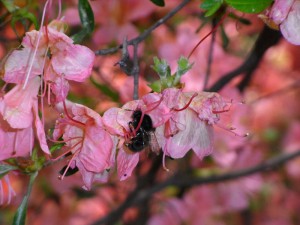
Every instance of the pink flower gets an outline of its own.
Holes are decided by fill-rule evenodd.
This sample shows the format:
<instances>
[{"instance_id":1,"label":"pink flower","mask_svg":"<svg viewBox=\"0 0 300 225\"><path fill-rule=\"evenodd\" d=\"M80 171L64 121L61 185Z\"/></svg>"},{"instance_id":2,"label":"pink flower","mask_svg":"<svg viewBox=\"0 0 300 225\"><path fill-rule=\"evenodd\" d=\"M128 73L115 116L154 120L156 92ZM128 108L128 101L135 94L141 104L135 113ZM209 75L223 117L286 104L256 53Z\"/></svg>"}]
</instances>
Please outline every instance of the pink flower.
<instances>
[{"instance_id":1,"label":"pink flower","mask_svg":"<svg viewBox=\"0 0 300 225\"><path fill-rule=\"evenodd\" d=\"M275 0L275 2L271 9L271 10L268 15L270 19L272 19L275 24L279 25L281 31L284 37L291 43L296 45L300 45L300 29L298 25L299 25L300 19L300 1L296 0Z\"/></svg>"},{"instance_id":2,"label":"pink flower","mask_svg":"<svg viewBox=\"0 0 300 225\"><path fill-rule=\"evenodd\" d=\"M59 30L60 22L58 21L54 21L46 27L44 27L39 31L34 30L27 32L25 37L24 37L20 48L13 51L8 57L3 67L4 81L11 83L23 84L34 77L43 74L45 82L49 84L52 91L55 94L57 102L65 99L69 89L68 83L65 80L71 80L79 82L83 82L91 73L92 68L95 56L91 50L84 46L73 44L73 40Z\"/></svg>"},{"instance_id":3,"label":"pink flower","mask_svg":"<svg viewBox=\"0 0 300 225\"><path fill-rule=\"evenodd\" d=\"M134 135L130 129L129 123L133 120L132 116L135 110L140 110L144 113L151 117L153 127L155 127L163 124L168 116L169 109L161 102L161 94L154 93L150 93L142 97L142 99L128 102L121 108L112 108L106 111L103 116L103 121L107 129L112 135L116 135L120 140L120 148L117 157L117 164L118 176L120 180L125 180L131 175L139 160L139 154L137 151L136 153L124 146L124 143L129 141Z\"/></svg>"},{"instance_id":4,"label":"pink flower","mask_svg":"<svg viewBox=\"0 0 300 225\"><path fill-rule=\"evenodd\" d=\"M111 134L116 136L119 140L119 146L124 144L126 133L130 131L128 124L132 119L131 116L134 110L136 110L141 102L142 101L131 101L126 104L121 108L112 108L106 111L103 116L103 122L106 128ZM119 150L117 158L117 168L118 176L120 180L124 180L131 176L133 170L136 166L139 160L139 153L131 153L127 152L121 147Z\"/></svg>"},{"instance_id":5,"label":"pink flower","mask_svg":"<svg viewBox=\"0 0 300 225\"><path fill-rule=\"evenodd\" d=\"M226 105L218 93L208 93L204 92L194 93L185 93L178 89L171 88L165 90L162 95L163 97L163 102L169 107L171 116L163 125L156 128L156 133L157 139L165 154L173 158L182 158L191 148L201 160L203 157L212 153L213 147L213 126L219 119L218 114L222 112L226 111Z\"/></svg>"},{"instance_id":6,"label":"pink flower","mask_svg":"<svg viewBox=\"0 0 300 225\"><path fill-rule=\"evenodd\" d=\"M111 169L114 162L112 155L115 150L116 144L116 140L111 137L104 128L102 119L98 113L82 105L68 102L67 106L64 106L65 117L58 119L55 128L53 135L54 139L58 140L61 136L66 144L64 148L66 153L71 152L73 155L68 165L72 168L77 167L81 173L85 184L84 188L90 189L93 181L105 180L106 172L104 171ZM61 104L56 107L61 107Z\"/></svg>"},{"instance_id":7,"label":"pink flower","mask_svg":"<svg viewBox=\"0 0 300 225\"><path fill-rule=\"evenodd\" d=\"M2 125L0 131L2 134L4 146L7 146L2 152L6 152L6 154L3 154L1 158L21 156L25 156L31 152L33 145L33 140L34 136L33 127L35 127L36 132L39 143L41 148L45 153L50 154L47 144L42 122L41 121L38 114L38 101L37 96L40 84L40 77L35 77L30 81L25 89L22 88L22 85L17 85L6 94L0 100L0 110Z\"/></svg>"}]
</instances>

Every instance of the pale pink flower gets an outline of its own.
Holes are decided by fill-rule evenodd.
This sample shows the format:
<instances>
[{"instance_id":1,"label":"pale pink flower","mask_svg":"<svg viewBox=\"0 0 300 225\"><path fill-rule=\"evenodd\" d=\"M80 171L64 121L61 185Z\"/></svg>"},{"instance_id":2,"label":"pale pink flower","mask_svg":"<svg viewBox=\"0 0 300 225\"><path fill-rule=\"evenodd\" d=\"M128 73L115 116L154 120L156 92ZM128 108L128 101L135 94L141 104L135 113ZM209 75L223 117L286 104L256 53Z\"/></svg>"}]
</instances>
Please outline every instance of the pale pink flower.
<instances>
[{"instance_id":1,"label":"pale pink flower","mask_svg":"<svg viewBox=\"0 0 300 225\"><path fill-rule=\"evenodd\" d=\"M131 152L125 149L123 145L128 138L131 138L130 130L129 123L133 120L132 115L135 110L140 110L151 117L153 128L163 124L168 116L169 109L165 106L162 102L161 94L153 93L149 93L141 98L141 100L137 100L131 101L127 103L121 108L112 108L106 111L103 116L103 121L107 130L113 135L118 136L119 140L119 144L120 148L117 157L117 166L118 176L120 180L124 180L131 176L133 170L136 166L139 160L139 153Z\"/></svg>"},{"instance_id":2,"label":"pale pink flower","mask_svg":"<svg viewBox=\"0 0 300 225\"><path fill-rule=\"evenodd\" d=\"M50 154L46 139L42 121L40 119L38 113L38 100L37 96L39 91L40 81L40 77L36 77L29 81L29 82L25 89L22 88L22 85L18 84L1 98L0 101L1 124L0 133L2 134L4 146L6 146L2 153L6 152L1 158L21 156L25 156L31 152L33 147L34 131L34 127L41 148L45 153Z\"/></svg>"},{"instance_id":3,"label":"pale pink flower","mask_svg":"<svg viewBox=\"0 0 300 225\"><path fill-rule=\"evenodd\" d=\"M124 180L131 176L133 170L136 166L139 160L139 153L131 153L124 151L122 146L125 140L126 133L130 131L128 123L132 120L131 116L134 110L136 110L139 105L142 102L138 100L136 101L131 101L126 104L121 108L112 108L106 111L103 116L103 122L106 128L111 134L116 136L119 140L119 146L121 145L120 150L119 148L118 155L114 157L117 158L117 167L118 177L120 180Z\"/></svg>"},{"instance_id":4,"label":"pale pink flower","mask_svg":"<svg viewBox=\"0 0 300 225\"><path fill-rule=\"evenodd\" d=\"M42 27L40 31L33 30L27 33L22 42L20 48L13 51L7 58L3 66L4 81L8 83L14 83L26 85L27 81L38 75L44 74L43 79L50 87L56 98L56 102L61 101L66 98L69 88L68 82L65 80L71 80L79 82L83 82L91 73L92 68L95 56L91 50L84 46L73 44L73 40L58 29L60 21L54 21L46 27Z\"/></svg>"},{"instance_id":5,"label":"pale pink flower","mask_svg":"<svg viewBox=\"0 0 300 225\"><path fill-rule=\"evenodd\" d=\"M203 157L212 153L213 147L213 126L219 119L218 114L226 111L227 104L222 100L221 96L216 93L199 92L199 93L182 92L182 90L169 88L162 93L164 103L169 107L171 116L170 119L165 122L165 124L156 128L156 133L157 139L165 154L173 158L182 158L191 148L201 160Z\"/></svg>"},{"instance_id":6,"label":"pale pink flower","mask_svg":"<svg viewBox=\"0 0 300 225\"><path fill-rule=\"evenodd\" d=\"M111 169L114 162L112 159L112 155L115 150L116 142L104 128L102 119L98 113L82 105L68 102L67 107L64 107L65 116L57 120L57 121L53 135L54 139L58 140L61 136L66 144L64 148L67 152L72 152L72 158L68 165L72 168L77 166L81 173L85 184L84 188L90 189L93 181L106 180L106 174L105 170ZM61 107L61 104L56 107Z\"/></svg>"},{"instance_id":7,"label":"pale pink flower","mask_svg":"<svg viewBox=\"0 0 300 225\"><path fill-rule=\"evenodd\" d=\"M285 38L291 43L296 45L300 45L300 30L299 26L300 18L300 1L296 0L275 0L275 2L271 9L268 16L275 24L279 25L280 29L280 30Z\"/></svg>"}]
</instances>

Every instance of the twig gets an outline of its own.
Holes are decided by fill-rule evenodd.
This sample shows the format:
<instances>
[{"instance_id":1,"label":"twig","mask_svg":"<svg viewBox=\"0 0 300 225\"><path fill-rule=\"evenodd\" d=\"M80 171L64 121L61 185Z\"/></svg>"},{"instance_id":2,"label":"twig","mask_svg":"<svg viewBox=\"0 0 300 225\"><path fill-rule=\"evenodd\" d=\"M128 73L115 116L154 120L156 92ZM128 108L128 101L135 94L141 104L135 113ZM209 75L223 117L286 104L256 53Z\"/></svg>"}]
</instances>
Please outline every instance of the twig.
<instances>
[{"instance_id":1,"label":"twig","mask_svg":"<svg viewBox=\"0 0 300 225\"><path fill-rule=\"evenodd\" d=\"M169 186L173 185L179 187L189 187L193 186L214 183L223 182L251 175L256 173L261 172L267 171L275 168L283 164L288 161L300 156L300 149L299 151L287 154L283 154L276 157L270 159L262 163L255 166L237 171L233 171L219 175L215 175L203 178L199 177L200 178L190 176L192 175L184 174L178 174L163 182L153 187L143 191L138 194L134 202L134 204L140 201Z\"/></svg>"},{"instance_id":2,"label":"twig","mask_svg":"<svg viewBox=\"0 0 300 225\"><path fill-rule=\"evenodd\" d=\"M249 82L252 76L252 74L258 66L266 50L273 46L277 44L281 37L281 33L278 31L273 30L265 26L259 37L256 42L254 47L252 51L246 60L245 60L243 64L234 70L224 75L214 84L207 90L210 91L215 92L220 90L221 89L234 78L242 74L242 73L246 73L245 77L239 85L239 90L243 90Z\"/></svg>"},{"instance_id":3,"label":"twig","mask_svg":"<svg viewBox=\"0 0 300 225\"><path fill-rule=\"evenodd\" d=\"M204 91L207 87L208 81L211 73L211 69L213 58L213 53L214 47L216 36L216 32L212 32L211 42L210 43L208 56L208 60L207 65L206 72L204 80L203 89ZM213 29L215 27L217 23L216 24L216 19L213 19L212 21L212 25Z\"/></svg>"},{"instance_id":4,"label":"twig","mask_svg":"<svg viewBox=\"0 0 300 225\"><path fill-rule=\"evenodd\" d=\"M192 0L184 0L182 3L169 12L169 13L159 20L137 37L128 41L128 45L132 45L137 44L141 42L149 36L153 30L154 30L173 16L187 4ZM124 46L122 45L120 45L112 48L100 50L95 51L95 54L98 55L103 55L112 54L116 52Z\"/></svg>"},{"instance_id":5,"label":"twig","mask_svg":"<svg viewBox=\"0 0 300 225\"><path fill-rule=\"evenodd\" d=\"M140 204L142 203L147 204L148 198L141 199L141 201L134 203L134 202L136 198L136 193L138 193L150 186L152 186L155 180L156 174L159 170L161 166L162 155L161 157L157 157L153 160L152 165L150 169L147 173L146 175L138 177L137 185L135 189L128 195L126 199L118 208L114 210L106 216L97 221L96 221L91 225L96 225L107 224L111 225L114 224L119 221L122 216L128 208L134 205ZM143 211L145 210L144 208Z\"/></svg>"},{"instance_id":6,"label":"twig","mask_svg":"<svg viewBox=\"0 0 300 225\"><path fill-rule=\"evenodd\" d=\"M222 182L233 180L251 175L257 173L272 170L297 157L300 156L300 150L292 153L284 154L272 158L262 163L252 167L236 171L232 171L227 173L205 177L195 177L189 173L178 173L165 181L147 189L136 188L133 192L129 194L127 198L119 207L104 218L100 220L92 225L98 225L107 223L109 221L108 218L113 218L113 217L122 215L126 209L130 207L148 199L158 192L169 186L175 186L180 188L191 187L197 185L201 185Z\"/></svg>"},{"instance_id":7,"label":"twig","mask_svg":"<svg viewBox=\"0 0 300 225\"><path fill-rule=\"evenodd\" d=\"M135 100L136 100L140 97L138 96L139 84L139 71L138 54L138 43L136 43L132 46L134 47L133 60L133 65L132 74L134 79L133 98Z\"/></svg>"}]
</instances>

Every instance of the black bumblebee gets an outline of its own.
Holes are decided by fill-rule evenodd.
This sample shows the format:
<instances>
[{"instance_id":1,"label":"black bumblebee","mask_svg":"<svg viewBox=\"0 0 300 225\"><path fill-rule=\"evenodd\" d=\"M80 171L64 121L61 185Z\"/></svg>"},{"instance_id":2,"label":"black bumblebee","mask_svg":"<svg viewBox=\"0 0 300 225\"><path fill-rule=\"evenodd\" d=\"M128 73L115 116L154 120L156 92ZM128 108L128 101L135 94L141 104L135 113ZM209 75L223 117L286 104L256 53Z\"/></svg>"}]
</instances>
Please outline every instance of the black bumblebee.
<instances>
[{"instance_id":1,"label":"black bumblebee","mask_svg":"<svg viewBox=\"0 0 300 225\"><path fill-rule=\"evenodd\" d=\"M130 130L132 134L136 133L135 134L125 145L130 151L135 152L139 152L149 146L153 149L153 140L155 139L154 134L155 129L153 126L152 121L149 115L145 114L144 115L141 124L139 128L135 133L134 130L138 127L142 116L142 111L140 110L135 110L132 115L132 121L128 123Z\"/></svg>"}]
</instances>

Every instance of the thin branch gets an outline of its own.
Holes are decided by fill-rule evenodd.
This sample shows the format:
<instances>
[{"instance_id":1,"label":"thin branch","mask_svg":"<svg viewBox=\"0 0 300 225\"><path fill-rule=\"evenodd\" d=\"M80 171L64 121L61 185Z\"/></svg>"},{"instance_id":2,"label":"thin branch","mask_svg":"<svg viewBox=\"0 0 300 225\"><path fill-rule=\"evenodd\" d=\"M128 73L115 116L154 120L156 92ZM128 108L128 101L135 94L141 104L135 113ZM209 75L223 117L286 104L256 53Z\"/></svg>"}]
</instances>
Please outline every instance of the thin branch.
<instances>
[{"instance_id":1,"label":"thin branch","mask_svg":"<svg viewBox=\"0 0 300 225\"><path fill-rule=\"evenodd\" d=\"M251 78L253 73L258 66L265 52L271 47L277 44L279 41L281 37L281 33L278 31L273 30L265 26L257 40L253 49L248 57L241 66L240 66L234 70L228 73L223 75L219 80L208 89L208 91L212 91L215 92L220 90L234 78L244 73L246 73L246 75L244 79L239 85L239 89L242 91L249 82Z\"/></svg>"},{"instance_id":2,"label":"thin branch","mask_svg":"<svg viewBox=\"0 0 300 225\"><path fill-rule=\"evenodd\" d=\"M122 216L128 208L134 205L136 205L147 202L150 198L145 198L140 201L136 203L134 203L134 202L136 198L136 193L138 193L145 189L145 188L150 187L154 184L155 178L157 173L161 167L162 155L153 159L152 165L150 169L147 173L146 175L138 177L137 184L136 188L128 195L126 199L118 208L111 212L106 216L97 221L95 221L92 225L110 224L110 225L114 224L120 220Z\"/></svg>"},{"instance_id":3,"label":"thin branch","mask_svg":"<svg viewBox=\"0 0 300 225\"><path fill-rule=\"evenodd\" d=\"M142 34L135 38L128 41L128 45L132 45L137 44L141 42L149 36L152 32L154 30L158 27L163 24L169 19L172 17L180 10L192 0L184 0L182 3L172 10L166 15L155 23L150 27L143 32ZM103 55L112 54L116 52L124 46L122 45L117 46L112 48L100 50L95 51L95 54L98 55Z\"/></svg>"},{"instance_id":4,"label":"thin branch","mask_svg":"<svg viewBox=\"0 0 300 225\"><path fill-rule=\"evenodd\" d=\"M210 43L208 56L208 60L207 65L206 72L204 80L203 89L204 91L207 87L208 82L211 72L211 70L213 58L213 53L214 47L216 36L216 32L212 32L211 42ZM212 25L213 29L215 27L217 23L216 24L216 19L213 19L212 21Z\"/></svg>"},{"instance_id":5,"label":"thin branch","mask_svg":"<svg viewBox=\"0 0 300 225\"><path fill-rule=\"evenodd\" d=\"M262 163L252 167L247 168L218 175L215 175L207 177L195 177L190 173L186 173L180 172L165 181L154 186L146 189L137 188L129 194L127 198L118 208L113 211L108 215L102 219L92 225L98 225L107 223L109 221L108 218L112 218L123 214L127 208L138 204L145 200L149 199L156 193L170 186L174 186L182 188L195 186L196 185L202 185L215 183L228 181L233 180L251 175L257 173L261 172L270 171L274 169L295 158L300 156L300 150L292 153L284 154L274 157Z\"/></svg>"},{"instance_id":6,"label":"thin branch","mask_svg":"<svg viewBox=\"0 0 300 225\"><path fill-rule=\"evenodd\" d=\"M140 201L169 186L173 185L179 187L189 187L197 185L201 185L214 183L223 182L251 175L260 172L268 171L276 168L277 167L282 165L288 161L300 156L300 150L295 152L287 154L283 154L272 158L262 163L252 167L235 171L233 171L219 175L215 175L207 177L194 177L188 174L184 174L180 173L161 183L147 190L144 190L136 195L137 196L134 202L135 204Z\"/></svg>"},{"instance_id":7,"label":"thin branch","mask_svg":"<svg viewBox=\"0 0 300 225\"><path fill-rule=\"evenodd\" d=\"M132 74L134 79L133 98L135 100L136 100L140 97L138 96L139 84L139 70L138 53L138 43L136 43L132 46L134 47L133 60L133 65Z\"/></svg>"}]
</instances>

